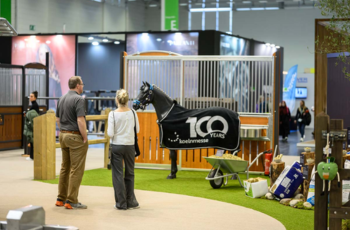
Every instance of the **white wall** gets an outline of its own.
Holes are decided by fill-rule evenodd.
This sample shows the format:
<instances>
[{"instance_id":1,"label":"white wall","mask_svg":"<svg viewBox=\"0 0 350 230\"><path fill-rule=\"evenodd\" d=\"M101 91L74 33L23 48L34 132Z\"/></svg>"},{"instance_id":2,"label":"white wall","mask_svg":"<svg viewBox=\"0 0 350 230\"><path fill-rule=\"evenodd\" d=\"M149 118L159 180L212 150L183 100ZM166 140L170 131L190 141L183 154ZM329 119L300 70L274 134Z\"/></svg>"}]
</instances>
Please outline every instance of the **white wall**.
<instances>
[{"instance_id":1,"label":"white wall","mask_svg":"<svg viewBox=\"0 0 350 230\"><path fill-rule=\"evenodd\" d=\"M295 116L297 112L297 110L300 105L300 101L303 100L305 101L305 105L309 108L312 119L312 121L310 125L305 127L308 128L314 128L314 121L315 117L314 116L314 112L311 111L311 107L314 106L314 74L303 74L299 73L297 76L298 80L300 78L307 78L307 83L298 83L298 81L297 80L296 87L307 87L308 93L307 98L305 99L296 99L295 102L295 107L293 111L291 111L291 116ZM284 76L284 80L285 78L287 76Z\"/></svg>"},{"instance_id":2,"label":"white wall","mask_svg":"<svg viewBox=\"0 0 350 230\"><path fill-rule=\"evenodd\" d=\"M13 17L14 21L12 24L16 26L19 33L62 33L64 24L66 25L65 32L103 32L134 31L141 31L146 30L146 15L144 4L140 2L131 2L126 5L113 5L109 3L101 3L88 0L16 0L12 5ZM35 31L29 31L29 25L35 25Z\"/></svg>"}]
</instances>

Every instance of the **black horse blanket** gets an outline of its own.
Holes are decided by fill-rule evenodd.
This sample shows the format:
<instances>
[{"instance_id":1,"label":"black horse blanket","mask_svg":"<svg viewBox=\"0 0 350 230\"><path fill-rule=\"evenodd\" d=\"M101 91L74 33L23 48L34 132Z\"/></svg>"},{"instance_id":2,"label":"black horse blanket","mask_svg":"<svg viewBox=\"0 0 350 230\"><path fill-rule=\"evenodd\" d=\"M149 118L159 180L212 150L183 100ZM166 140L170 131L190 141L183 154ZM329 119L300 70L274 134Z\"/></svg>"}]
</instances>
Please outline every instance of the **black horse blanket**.
<instances>
[{"instance_id":1,"label":"black horse blanket","mask_svg":"<svg viewBox=\"0 0 350 230\"><path fill-rule=\"evenodd\" d=\"M179 149L190 149L211 148L215 148L233 151L239 149L240 139L240 123L239 116L236 112L223 108L214 107L205 109L200 109L188 110L179 105L175 102L167 115L164 116L162 120L158 122L160 133L160 142L163 147L176 150Z\"/></svg>"}]
</instances>

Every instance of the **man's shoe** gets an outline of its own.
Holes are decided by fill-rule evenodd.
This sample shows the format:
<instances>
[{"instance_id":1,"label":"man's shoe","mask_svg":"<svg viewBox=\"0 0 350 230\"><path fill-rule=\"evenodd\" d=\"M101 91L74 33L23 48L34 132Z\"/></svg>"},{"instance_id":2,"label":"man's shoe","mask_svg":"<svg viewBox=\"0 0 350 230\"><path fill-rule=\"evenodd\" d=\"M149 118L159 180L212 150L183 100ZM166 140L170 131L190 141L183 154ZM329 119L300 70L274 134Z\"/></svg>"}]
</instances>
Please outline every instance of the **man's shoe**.
<instances>
[{"instance_id":1,"label":"man's shoe","mask_svg":"<svg viewBox=\"0 0 350 230\"><path fill-rule=\"evenodd\" d=\"M72 203L68 201L66 201L65 205L64 205L66 209L87 209L87 206L83 204L79 203Z\"/></svg>"},{"instance_id":2,"label":"man's shoe","mask_svg":"<svg viewBox=\"0 0 350 230\"><path fill-rule=\"evenodd\" d=\"M300 138L300 142L303 142L304 139L302 138Z\"/></svg>"},{"instance_id":3,"label":"man's shoe","mask_svg":"<svg viewBox=\"0 0 350 230\"><path fill-rule=\"evenodd\" d=\"M54 204L58 207L64 206L65 204L65 202L58 198L57 199L56 204Z\"/></svg>"},{"instance_id":4,"label":"man's shoe","mask_svg":"<svg viewBox=\"0 0 350 230\"><path fill-rule=\"evenodd\" d=\"M31 155L27 154L23 154L20 156L25 157L29 157Z\"/></svg>"}]
</instances>

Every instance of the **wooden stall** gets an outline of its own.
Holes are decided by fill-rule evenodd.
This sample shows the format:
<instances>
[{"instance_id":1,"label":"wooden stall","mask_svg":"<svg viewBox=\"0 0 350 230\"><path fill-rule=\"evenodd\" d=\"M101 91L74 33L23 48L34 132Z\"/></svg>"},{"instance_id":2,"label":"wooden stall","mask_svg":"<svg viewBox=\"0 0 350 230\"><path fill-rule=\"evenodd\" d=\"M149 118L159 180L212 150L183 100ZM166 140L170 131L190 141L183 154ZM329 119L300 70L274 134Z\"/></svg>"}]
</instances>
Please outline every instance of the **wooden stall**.
<instances>
[{"instance_id":1,"label":"wooden stall","mask_svg":"<svg viewBox=\"0 0 350 230\"><path fill-rule=\"evenodd\" d=\"M22 106L1 106L0 109L0 150L18 148L22 147L23 125L23 121Z\"/></svg>"}]
</instances>

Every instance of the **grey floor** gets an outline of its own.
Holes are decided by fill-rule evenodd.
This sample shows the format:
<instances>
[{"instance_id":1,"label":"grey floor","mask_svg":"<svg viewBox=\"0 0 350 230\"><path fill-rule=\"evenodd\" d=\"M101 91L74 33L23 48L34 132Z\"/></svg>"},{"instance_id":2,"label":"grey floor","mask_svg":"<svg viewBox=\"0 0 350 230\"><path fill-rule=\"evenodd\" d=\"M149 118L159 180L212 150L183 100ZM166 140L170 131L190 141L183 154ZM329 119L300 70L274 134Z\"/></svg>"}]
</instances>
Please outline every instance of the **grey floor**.
<instances>
[{"instance_id":1,"label":"grey floor","mask_svg":"<svg viewBox=\"0 0 350 230\"><path fill-rule=\"evenodd\" d=\"M302 147L297 147L297 143L301 142L300 141L301 136L299 132L300 131L292 132L291 132L289 136L287 141L282 141L282 136L279 136L279 145L280 153L284 154L282 155L293 156L300 156L300 153L304 151ZM314 140L312 135L313 129L305 129L305 137L304 141Z\"/></svg>"}]
</instances>

